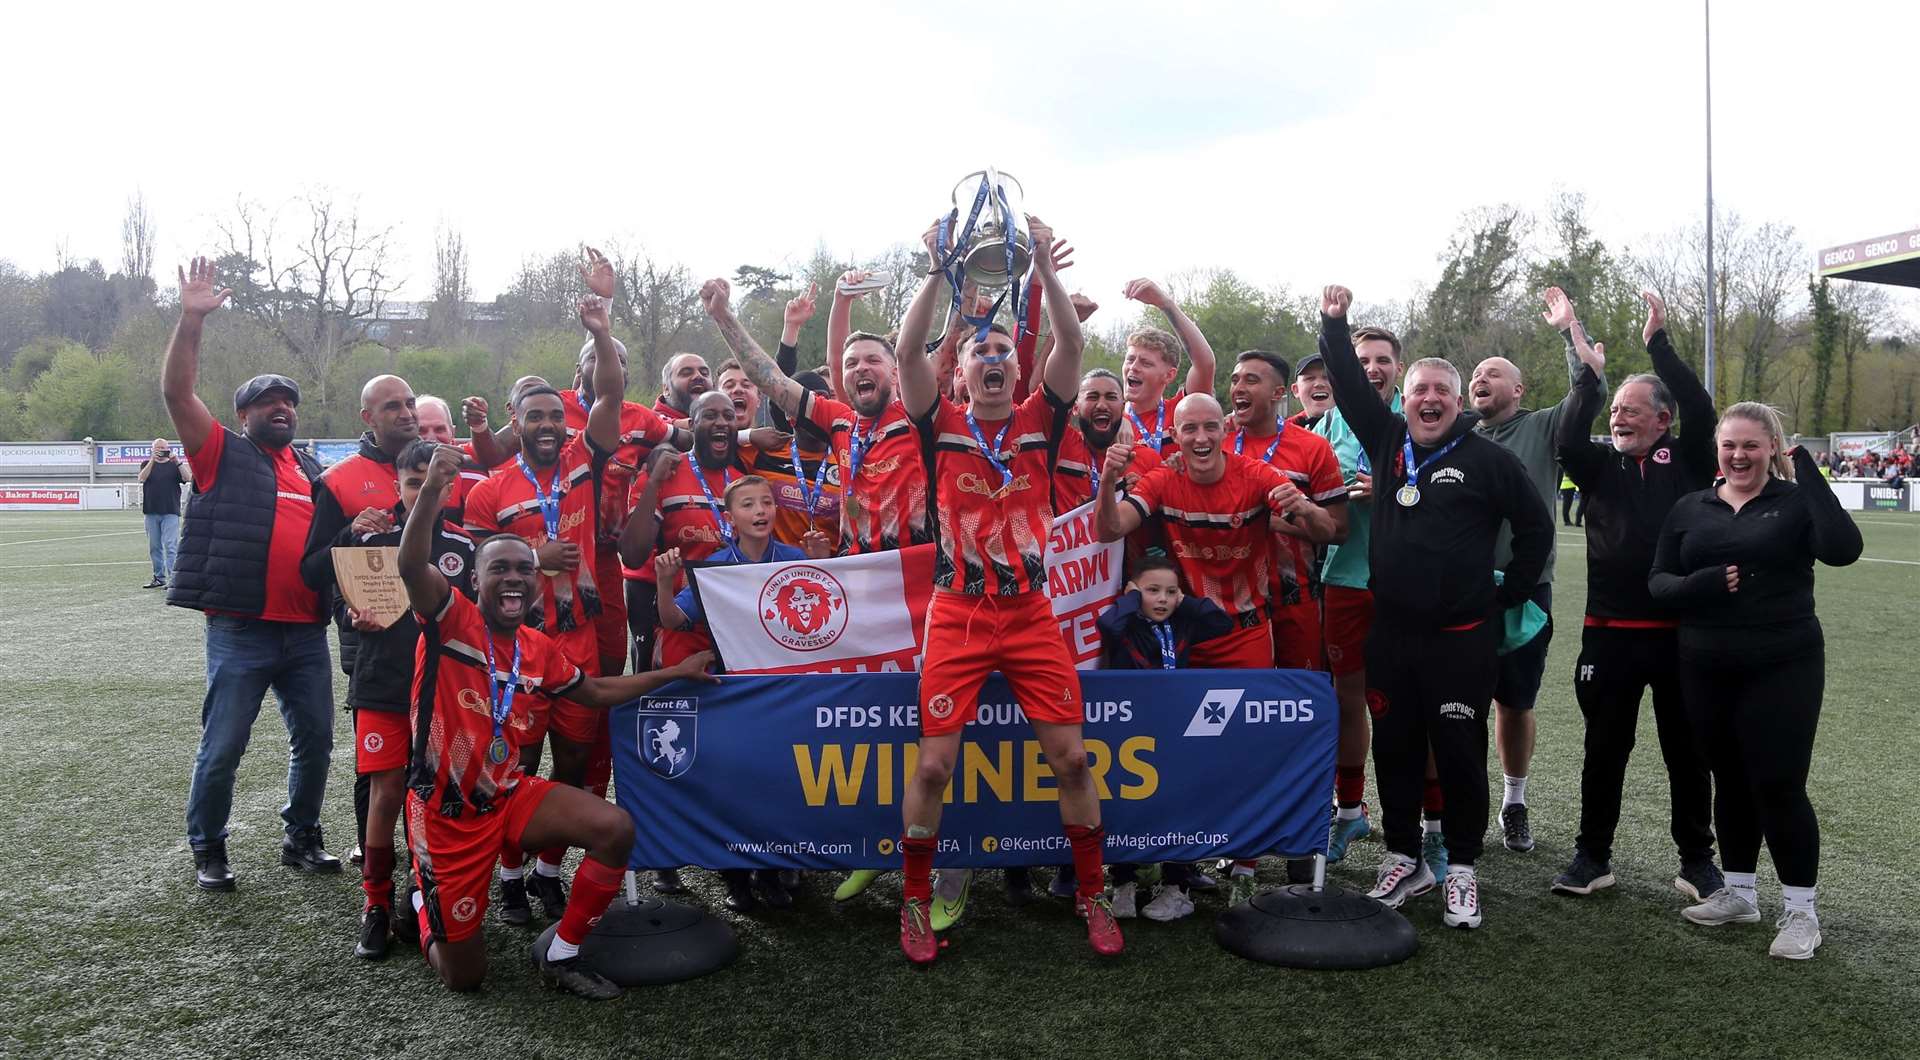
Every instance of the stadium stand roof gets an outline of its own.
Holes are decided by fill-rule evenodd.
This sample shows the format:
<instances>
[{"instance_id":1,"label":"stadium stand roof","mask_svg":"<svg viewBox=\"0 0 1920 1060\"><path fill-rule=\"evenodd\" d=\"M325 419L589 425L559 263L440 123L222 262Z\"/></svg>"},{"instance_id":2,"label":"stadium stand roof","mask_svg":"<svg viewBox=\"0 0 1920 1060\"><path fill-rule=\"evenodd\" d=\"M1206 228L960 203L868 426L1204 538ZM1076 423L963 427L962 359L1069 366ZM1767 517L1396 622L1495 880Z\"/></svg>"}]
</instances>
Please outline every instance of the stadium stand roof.
<instances>
[{"instance_id":1,"label":"stadium stand roof","mask_svg":"<svg viewBox=\"0 0 1920 1060\"><path fill-rule=\"evenodd\" d=\"M1821 277L1870 282L1920 288L1920 228L1912 231L1837 246L1820 251L1817 260L1818 273Z\"/></svg>"}]
</instances>

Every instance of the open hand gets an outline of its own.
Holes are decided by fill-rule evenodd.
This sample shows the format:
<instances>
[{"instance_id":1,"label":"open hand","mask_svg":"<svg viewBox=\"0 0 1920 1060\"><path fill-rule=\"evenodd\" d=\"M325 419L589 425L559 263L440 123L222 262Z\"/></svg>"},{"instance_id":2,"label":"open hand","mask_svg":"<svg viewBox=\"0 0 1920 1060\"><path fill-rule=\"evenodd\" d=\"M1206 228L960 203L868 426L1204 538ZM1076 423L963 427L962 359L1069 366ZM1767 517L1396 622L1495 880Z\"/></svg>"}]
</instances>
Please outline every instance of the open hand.
<instances>
[{"instance_id":1,"label":"open hand","mask_svg":"<svg viewBox=\"0 0 1920 1060\"><path fill-rule=\"evenodd\" d=\"M807 558L818 560L830 558L831 554L831 543L827 533L818 529L810 529L802 536L801 547Z\"/></svg>"},{"instance_id":2,"label":"open hand","mask_svg":"<svg viewBox=\"0 0 1920 1060\"><path fill-rule=\"evenodd\" d=\"M716 661L715 653L710 650L702 650L691 655L667 670L675 678L707 683L717 683L718 679L707 671Z\"/></svg>"},{"instance_id":3,"label":"open hand","mask_svg":"<svg viewBox=\"0 0 1920 1060\"><path fill-rule=\"evenodd\" d=\"M783 323L788 328L797 329L805 325L814 315L817 296L817 284L810 284L807 291L788 300L783 315Z\"/></svg>"},{"instance_id":4,"label":"open hand","mask_svg":"<svg viewBox=\"0 0 1920 1060\"><path fill-rule=\"evenodd\" d=\"M1664 301L1659 294L1651 289L1643 289L1639 296L1646 302L1648 309L1647 319L1643 327L1643 342L1649 343L1654 335L1665 327L1666 307Z\"/></svg>"},{"instance_id":5,"label":"open hand","mask_svg":"<svg viewBox=\"0 0 1920 1060\"><path fill-rule=\"evenodd\" d=\"M1572 327L1575 321L1574 309L1570 300L1561 288L1556 286L1546 288L1541 295L1546 307L1542 314L1544 321L1556 330L1564 331Z\"/></svg>"},{"instance_id":6,"label":"open hand","mask_svg":"<svg viewBox=\"0 0 1920 1060\"><path fill-rule=\"evenodd\" d=\"M233 293L231 289L218 286L215 280L215 272L213 264L203 257L192 258L189 267L179 270L180 304L182 316L202 317L224 305Z\"/></svg>"},{"instance_id":7,"label":"open hand","mask_svg":"<svg viewBox=\"0 0 1920 1060\"><path fill-rule=\"evenodd\" d=\"M610 263L601 252L594 248L586 247L584 251L584 261L579 267L580 275L592 293L601 299L612 300L615 292L615 273Z\"/></svg>"},{"instance_id":8,"label":"open hand","mask_svg":"<svg viewBox=\"0 0 1920 1060\"><path fill-rule=\"evenodd\" d=\"M596 336L608 333L610 329L609 302L603 297L596 295L587 295L578 303L578 311L580 322L587 331Z\"/></svg>"}]
</instances>

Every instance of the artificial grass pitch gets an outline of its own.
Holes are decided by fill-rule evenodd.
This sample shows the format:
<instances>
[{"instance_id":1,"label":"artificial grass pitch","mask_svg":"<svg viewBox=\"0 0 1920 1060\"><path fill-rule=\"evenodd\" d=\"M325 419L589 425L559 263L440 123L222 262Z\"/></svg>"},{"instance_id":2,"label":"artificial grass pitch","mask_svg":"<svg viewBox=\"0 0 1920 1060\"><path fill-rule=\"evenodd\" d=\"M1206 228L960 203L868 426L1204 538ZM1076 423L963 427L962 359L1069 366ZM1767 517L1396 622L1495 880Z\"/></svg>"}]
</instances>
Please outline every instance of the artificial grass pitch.
<instances>
[{"instance_id":1,"label":"artificial grass pitch","mask_svg":"<svg viewBox=\"0 0 1920 1060\"><path fill-rule=\"evenodd\" d=\"M239 893L205 895L194 888L182 821L204 687L202 620L140 587L149 577L140 517L132 513L0 515L0 742L14 751L0 838L8 870L0 878L0 1056L601 1056L1274 1056L1903 1056L1920 1040L1919 746L1913 696L1920 673L1920 517L1861 513L1869 561L1818 575L1829 679L1811 786L1824 831L1820 907L1825 944L1811 963L1768 958L1779 888L1762 858L1762 925L1702 929L1683 922L1651 707L1644 705L1614 862L1620 885L1585 900L1551 895L1547 883L1572 855L1583 727L1571 691L1585 586L1583 539L1563 527L1553 640L1529 795L1538 849L1525 856L1503 850L1495 822L1480 870L1485 927L1471 932L1443 928L1438 890L1408 905L1422 948L1407 964L1370 972L1312 973L1257 966L1228 955L1211 940L1222 897L1200 897L1198 915L1174 924L1126 921L1127 955L1096 962L1067 903L1042 898L1023 910L1006 905L995 873L977 879L968 913L932 970L911 970L897 950L897 873L849 904L830 901L836 878L810 877L793 912L741 918L725 911L712 873L688 871L695 900L736 926L742 959L716 976L593 1004L543 991L526 957L534 933L488 920L492 972L478 995L447 994L413 951L397 946L383 965L352 957L360 898L357 874L312 878L277 865L286 758L284 729L269 699L239 774L230 845ZM352 843L350 719L341 705L325 818L329 849L343 857ZM1360 842L1331 878L1364 891L1383 850L1377 839ZM1276 862L1262 883L1284 882Z\"/></svg>"}]
</instances>

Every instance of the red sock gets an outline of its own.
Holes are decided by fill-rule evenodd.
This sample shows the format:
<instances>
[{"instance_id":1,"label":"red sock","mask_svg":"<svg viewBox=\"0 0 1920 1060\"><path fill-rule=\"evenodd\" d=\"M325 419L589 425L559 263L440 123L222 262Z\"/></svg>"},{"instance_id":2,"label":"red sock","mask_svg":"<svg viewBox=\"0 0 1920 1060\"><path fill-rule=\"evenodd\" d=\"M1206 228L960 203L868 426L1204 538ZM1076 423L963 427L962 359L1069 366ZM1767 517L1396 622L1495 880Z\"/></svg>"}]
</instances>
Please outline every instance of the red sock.
<instances>
[{"instance_id":1,"label":"red sock","mask_svg":"<svg viewBox=\"0 0 1920 1060\"><path fill-rule=\"evenodd\" d=\"M525 862L525 852L515 844L505 844L500 854L500 863L502 867L510 870L523 868Z\"/></svg>"},{"instance_id":2,"label":"red sock","mask_svg":"<svg viewBox=\"0 0 1920 1060\"><path fill-rule=\"evenodd\" d=\"M395 852L392 847L363 846L362 884L367 906L381 905L391 908L393 889L392 875L395 863Z\"/></svg>"},{"instance_id":3,"label":"red sock","mask_svg":"<svg viewBox=\"0 0 1920 1060\"><path fill-rule=\"evenodd\" d=\"M1101 894L1105 888L1103 872L1103 851L1105 834L1103 825L1085 826L1067 825L1064 830L1070 842L1078 896L1086 899Z\"/></svg>"},{"instance_id":4,"label":"red sock","mask_svg":"<svg viewBox=\"0 0 1920 1060\"><path fill-rule=\"evenodd\" d=\"M904 894L905 899L918 899L924 903L930 901L932 862L937 843L937 835L926 837L903 837L900 843L903 858Z\"/></svg>"},{"instance_id":5,"label":"red sock","mask_svg":"<svg viewBox=\"0 0 1920 1060\"><path fill-rule=\"evenodd\" d=\"M1341 766L1336 768L1336 800L1339 807L1348 808L1359 806L1363 802L1365 783L1365 767L1349 767Z\"/></svg>"},{"instance_id":6,"label":"red sock","mask_svg":"<svg viewBox=\"0 0 1920 1060\"><path fill-rule=\"evenodd\" d=\"M1440 783L1437 777L1424 781L1423 810L1426 817L1430 819L1438 819L1444 811L1444 800Z\"/></svg>"},{"instance_id":7,"label":"red sock","mask_svg":"<svg viewBox=\"0 0 1920 1060\"><path fill-rule=\"evenodd\" d=\"M557 929L557 935L568 944L578 946L601 917L623 883L625 870L589 858L583 860L575 875L565 913Z\"/></svg>"},{"instance_id":8,"label":"red sock","mask_svg":"<svg viewBox=\"0 0 1920 1060\"><path fill-rule=\"evenodd\" d=\"M568 847L562 845L541 850L538 854L538 860L556 868L563 865Z\"/></svg>"},{"instance_id":9,"label":"red sock","mask_svg":"<svg viewBox=\"0 0 1920 1060\"><path fill-rule=\"evenodd\" d=\"M605 742L595 745L587 767L585 787L602 799L606 799L612 772L612 763L610 743Z\"/></svg>"}]
</instances>

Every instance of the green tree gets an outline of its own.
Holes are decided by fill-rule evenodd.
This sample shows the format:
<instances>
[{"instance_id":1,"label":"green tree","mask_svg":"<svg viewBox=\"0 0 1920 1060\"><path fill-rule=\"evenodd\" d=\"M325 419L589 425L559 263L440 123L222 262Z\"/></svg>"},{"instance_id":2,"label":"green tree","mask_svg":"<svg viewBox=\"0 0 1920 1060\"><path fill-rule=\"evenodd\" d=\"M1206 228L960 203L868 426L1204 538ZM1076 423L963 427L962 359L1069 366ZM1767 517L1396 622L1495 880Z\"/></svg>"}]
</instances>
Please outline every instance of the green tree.
<instances>
[{"instance_id":1,"label":"green tree","mask_svg":"<svg viewBox=\"0 0 1920 1060\"><path fill-rule=\"evenodd\" d=\"M1813 373L1810 415L1802 417L1811 434L1827 435L1827 405L1840 329L1840 319L1831 295L1829 281L1824 277L1809 285L1812 315L1812 343L1810 351Z\"/></svg>"},{"instance_id":2,"label":"green tree","mask_svg":"<svg viewBox=\"0 0 1920 1060\"><path fill-rule=\"evenodd\" d=\"M123 404L137 386L132 366L122 357L113 354L97 357L77 343L68 343L56 352L50 368L36 379L26 398L26 413L29 429L37 437L48 439L107 438L126 437L135 426L123 413Z\"/></svg>"}]
</instances>

